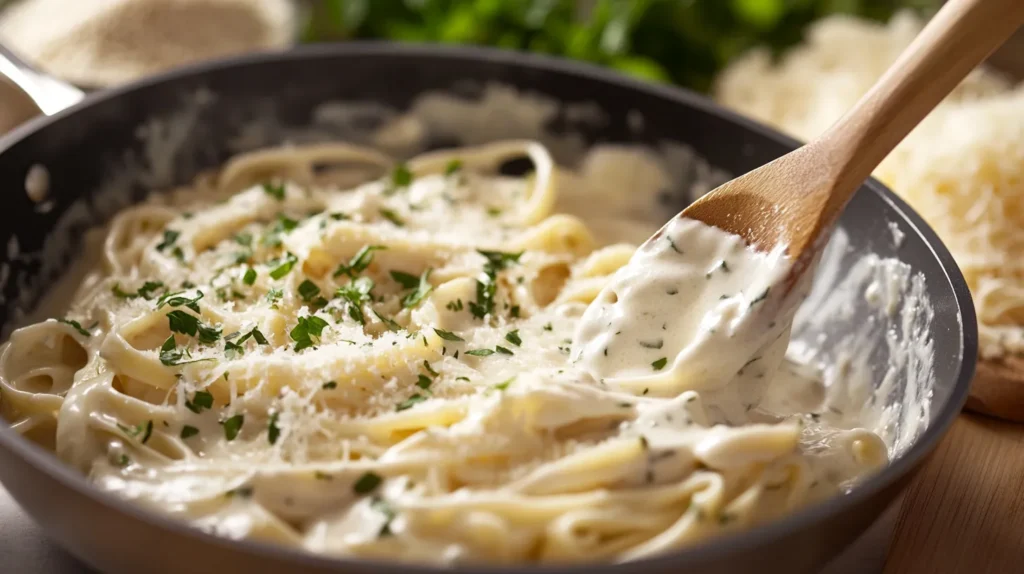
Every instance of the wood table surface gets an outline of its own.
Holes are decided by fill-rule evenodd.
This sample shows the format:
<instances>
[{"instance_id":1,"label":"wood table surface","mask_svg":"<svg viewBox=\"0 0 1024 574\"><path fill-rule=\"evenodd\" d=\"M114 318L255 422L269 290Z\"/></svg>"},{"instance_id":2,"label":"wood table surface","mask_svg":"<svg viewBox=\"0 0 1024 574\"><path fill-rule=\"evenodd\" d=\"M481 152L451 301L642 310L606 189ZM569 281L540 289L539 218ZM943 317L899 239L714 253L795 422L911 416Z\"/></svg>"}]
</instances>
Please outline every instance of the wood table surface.
<instances>
[{"instance_id":1,"label":"wood table surface","mask_svg":"<svg viewBox=\"0 0 1024 574\"><path fill-rule=\"evenodd\" d=\"M1009 423L978 415L962 414L907 489L897 520L883 574L943 574L947 573L986 574L1011 574L1024 572L1024 425Z\"/></svg>"}]
</instances>

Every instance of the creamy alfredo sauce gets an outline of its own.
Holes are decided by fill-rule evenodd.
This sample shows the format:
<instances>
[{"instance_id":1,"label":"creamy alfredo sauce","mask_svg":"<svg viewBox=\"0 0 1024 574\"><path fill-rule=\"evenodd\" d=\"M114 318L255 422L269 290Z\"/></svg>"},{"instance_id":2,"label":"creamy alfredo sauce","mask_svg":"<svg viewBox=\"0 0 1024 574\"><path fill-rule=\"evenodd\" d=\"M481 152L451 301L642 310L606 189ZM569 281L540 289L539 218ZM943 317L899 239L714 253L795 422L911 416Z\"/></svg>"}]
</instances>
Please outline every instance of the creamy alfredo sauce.
<instances>
[{"instance_id":1,"label":"creamy alfredo sauce","mask_svg":"<svg viewBox=\"0 0 1024 574\"><path fill-rule=\"evenodd\" d=\"M576 363L605 383L656 396L672 396L688 390L701 391L721 399L718 405L728 422L740 422L744 413L757 406L786 352L793 315L801 298L792 293L780 301L790 266L782 246L771 253L763 253L746 246L740 237L691 219L679 217L668 224L636 252L629 264L620 269L582 317L575 334Z\"/></svg>"},{"instance_id":2,"label":"creamy alfredo sauce","mask_svg":"<svg viewBox=\"0 0 1024 574\"><path fill-rule=\"evenodd\" d=\"M887 461L880 437L824 410L821 376L812 368L782 362L791 310L771 289L786 270L781 254L757 255L723 232L678 220L636 254L629 244L601 245L580 218L556 211L558 175L544 149L530 142L511 142L418 157L405 166L385 164L388 176L350 189L316 182L312 166L327 159L376 158L341 146L261 151L230 162L215 184L201 183L171 204L154 201L124 210L106 233L101 261L85 278L66 315L16 330L0 354L0 408L15 428L49 447L98 486L222 536L268 541L320 553L433 563L511 563L633 560L772 519L843 490ZM487 172L503 160L528 155L537 168L528 178L504 178ZM574 362L569 352L574 333L579 344Z\"/></svg>"}]
</instances>

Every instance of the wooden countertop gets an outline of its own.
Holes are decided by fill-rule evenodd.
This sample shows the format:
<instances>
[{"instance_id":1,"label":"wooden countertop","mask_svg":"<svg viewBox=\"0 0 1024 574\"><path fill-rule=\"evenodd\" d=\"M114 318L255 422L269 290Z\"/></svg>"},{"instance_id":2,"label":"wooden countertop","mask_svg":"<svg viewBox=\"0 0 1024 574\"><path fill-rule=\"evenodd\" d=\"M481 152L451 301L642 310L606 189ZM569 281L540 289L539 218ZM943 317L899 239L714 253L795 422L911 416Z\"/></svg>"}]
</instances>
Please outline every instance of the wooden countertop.
<instances>
[{"instance_id":1,"label":"wooden countertop","mask_svg":"<svg viewBox=\"0 0 1024 574\"><path fill-rule=\"evenodd\" d=\"M962 414L908 488L902 503L883 574L986 574L1008 574L1024 571L1024 425L1012 424L973 414Z\"/></svg>"}]
</instances>

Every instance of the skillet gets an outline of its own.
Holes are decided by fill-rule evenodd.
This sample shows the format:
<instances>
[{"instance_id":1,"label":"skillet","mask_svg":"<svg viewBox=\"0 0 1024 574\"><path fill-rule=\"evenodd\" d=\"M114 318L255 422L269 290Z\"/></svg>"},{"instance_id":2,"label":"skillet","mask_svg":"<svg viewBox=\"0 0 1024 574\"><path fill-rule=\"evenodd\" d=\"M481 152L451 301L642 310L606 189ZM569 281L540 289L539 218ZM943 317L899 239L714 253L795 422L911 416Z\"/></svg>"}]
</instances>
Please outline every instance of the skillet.
<instances>
[{"instance_id":1,"label":"skillet","mask_svg":"<svg viewBox=\"0 0 1024 574\"><path fill-rule=\"evenodd\" d=\"M10 246L0 261L0 323L10 326L72 262L80 233L130 201L139 201L149 190L184 184L241 150L303 137L310 125L342 130L329 135L345 137L376 121L373 114L332 115L328 101L356 102L364 112L380 106L405 111L427 93L447 93L471 101L485 96L484 84L498 84L516 97L567 104L544 117L545 127L580 145L615 143L657 146L669 142L684 144L721 171L738 175L794 149L798 143L686 91L638 82L587 65L488 49L351 43L237 57L179 70L108 91L93 93L66 109L80 95L7 60L0 70L11 73L48 115L29 122L0 140L0 182L9 193L0 218L0 243ZM969 291L950 254L919 216L878 182L869 179L851 202L840 222L850 253L899 258L922 276L935 314L929 326L934 352L932 392L926 429L888 467L847 494L805 509L782 520L665 555L627 564L542 567L459 568L458 572L672 573L814 572L864 531L892 501L951 424L963 404L974 369L977 345L976 321ZM436 572L435 568L323 557L265 545L217 538L142 509L92 487L87 480L0 422L0 480L19 504L61 545L92 567L109 573L215 572L219 574L271 572L381 574ZM34 203L23 192L27 173L38 164L50 175L47 204ZM522 137L523 122L503 118L499 107L481 138ZM666 195L663 218L685 206L685 194ZM426 147L442 147L456 142L442 132L427 139ZM894 225L905 236L901 242L888 241ZM164 156L155 151L154 135L164 149ZM869 320L855 313L848 323Z\"/></svg>"}]
</instances>

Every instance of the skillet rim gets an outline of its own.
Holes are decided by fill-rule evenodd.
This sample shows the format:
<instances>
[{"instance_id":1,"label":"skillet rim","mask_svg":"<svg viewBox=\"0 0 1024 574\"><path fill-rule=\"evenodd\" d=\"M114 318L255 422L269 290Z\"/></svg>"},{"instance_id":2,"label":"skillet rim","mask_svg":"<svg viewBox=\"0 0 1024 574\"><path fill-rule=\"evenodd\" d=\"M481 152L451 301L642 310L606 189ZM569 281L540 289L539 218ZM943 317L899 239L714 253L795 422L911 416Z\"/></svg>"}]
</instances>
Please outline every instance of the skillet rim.
<instances>
[{"instance_id":1,"label":"skillet rim","mask_svg":"<svg viewBox=\"0 0 1024 574\"><path fill-rule=\"evenodd\" d=\"M807 507L785 517L747 530L721 535L694 546L639 560L616 564L587 563L563 566L534 565L506 566L473 565L449 567L319 555L302 550L253 541L228 539L208 533L97 488L82 475L56 458L53 454L22 438L5 423L0 423L0 444L30 465L52 477L65 488L133 519L187 538L262 557L271 557L290 562L293 566L342 571L347 565L376 568L381 574L459 572L509 574L527 571L556 574L627 573L655 569L680 568L722 559L734 552L771 544L805 529L809 529L862 503L910 475L947 432L966 401L977 360L977 323L973 302L962 273L940 238L910 206L873 177L862 185L886 204L921 240L938 263L952 290L959 315L961 360L955 383L941 412L902 456L846 494ZM725 108L702 96L684 88L644 82L592 64L541 55L476 46L451 46L431 44L398 44L379 41L355 41L335 44L317 44L216 59L158 74L111 89L89 93L78 103L50 116L38 116L0 137L0 156L24 139L54 123L72 119L75 114L99 102L111 100L144 87L173 85L179 79L212 74L229 67L336 57L374 56L429 58L437 64L447 61L465 60L530 69L594 81L649 94L732 123L763 138L775 141L792 151L802 143L774 129Z\"/></svg>"}]
</instances>

